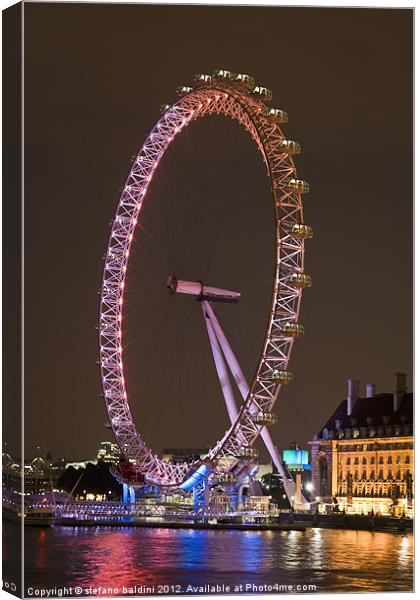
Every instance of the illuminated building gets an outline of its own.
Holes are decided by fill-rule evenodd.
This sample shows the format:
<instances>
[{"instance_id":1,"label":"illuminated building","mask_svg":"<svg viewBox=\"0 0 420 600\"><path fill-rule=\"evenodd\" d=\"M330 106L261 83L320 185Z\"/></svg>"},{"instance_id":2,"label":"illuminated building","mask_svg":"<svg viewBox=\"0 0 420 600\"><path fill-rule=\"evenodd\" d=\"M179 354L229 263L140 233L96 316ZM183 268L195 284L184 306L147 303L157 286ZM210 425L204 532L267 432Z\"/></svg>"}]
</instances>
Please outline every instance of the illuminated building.
<instances>
[{"instance_id":1,"label":"illuminated building","mask_svg":"<svg viewBox=\"0 0 420 600\"><path fill-rule=\"evenodd\" d=\"M106 441L102 441L100 445L97 456L97 461L102 461L108 463L117 463L120 458L120 450L118 444L112 442Z\"/></svg>"},{"instance_id":2,"label":"illuminated building","mask_svg":"<svg viewBox=\"0 0 420 600\"><path fill-rule=\"evenodd\" d=\"M260 512L266 514L268 514L270 510L270 496L258 495L260 496L249 496L247 501L246 506L247 511L254 512Z\"/></svg>"},{"instance_id":3,"label":"illuminated building","mask_svg":"<svg viewBox=\"0 0 420 600\"><path fill-rule=\"evenodd\" d=\"M208 454L208 448L204 449L195 449L187 448L177 449L167 448L163 450L162 457L165 462L171 462L174 464L182 463L188 461L198 460L202 456Z\"/></svg>"},{"instance_id":4,"label":"illuminated building","mask_svg":"<svg viewBox=\"0 0 420 600\"><path fill-rule=\"evenodd\" d=\"M348 398L340 403L319 433L311 440L314 493L319 499L321 508L361 514L388 514L413 516L413 480L414 476L413 453L413 393L407 393L405 374L397 373L395 377L395 393L377 394L374 384L367 384L365 398L359 398L359 381L348 379Z\"/></svg>"},{"instance_id":5,"label":"illuminated building","mask_svg":"<svg viewBox=\"0 0 420 600\"><path fill-rule=\"evenodd\" d=\"M51 491L52 486L56 479L56 474L51 472L50 466L42 457L37 457L30 462L23 464L13 460L9 454L3 452L2 459L2 475L3 487L7 490L20 493L22 486L22 475L23 477L24 493L30 495L47 493Z\"/></svg>"},{"instance_id":6,"label":"illuminated building","mask_svg":"<svg viewBox=\"0 0 420 600\"><path fill-rule=\"evenodd\" d=\"M232 510L232 506L231 497L229 494L224 493L220 491L214 490L211 495L211 503L215 511L222 513L227 513Z\"/></svg>"},{"instance_id":7,"label":"illuminated building","mask_svg":"<svg viewBox=\"0 0 420 600\"><path fill-rule=\"evenodd\" d=\"M97 465L97 460L87 460L85 461L80 461L66 462L65 466L66 470L67 468L72 467L75 469L85 469L89 464L93 465Z\"/></svg>"},{"instance_id":8,"label":"illuminated building","mask_svg":"<svg viewBox=\"0 0 420 600\"><path fill-rule=\"evenodd\" d=\"M119 447L116 443L106 441L101 442L95 459L90 459L79 461L66 462L66 468L72 467L76 469L86 469L88 465L97 465L99 461L111 464L119 461L121 453Z\"/></svg>"}]
</instances>

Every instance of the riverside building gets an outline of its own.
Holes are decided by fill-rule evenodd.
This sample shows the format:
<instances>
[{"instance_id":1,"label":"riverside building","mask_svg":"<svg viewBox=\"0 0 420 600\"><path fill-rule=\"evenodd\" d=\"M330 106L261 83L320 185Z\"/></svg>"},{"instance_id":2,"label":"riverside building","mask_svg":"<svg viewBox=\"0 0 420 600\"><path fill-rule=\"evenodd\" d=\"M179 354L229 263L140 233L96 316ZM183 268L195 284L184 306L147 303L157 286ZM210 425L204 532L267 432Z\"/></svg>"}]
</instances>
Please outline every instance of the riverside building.
<instances>
[{"instance_id":1,"label":"riverside building","mask_svg":"<svg viewBox=\"0 0 420 600\"><path fill-rule=\"evenodd\" d=\"M395 391L391 393L377 394L374 384L367 384L365 396L360 398L358 381L349 379L347 399L342 401L321 430L309 443L312 455L314 494L319 502L320 511L335 510L359 514L378 514L400 516L413 516L413 489L414 467L413 444L413 394L407 392L405 373L396 373L395 378Z\"/></svg>"}]
</instances>

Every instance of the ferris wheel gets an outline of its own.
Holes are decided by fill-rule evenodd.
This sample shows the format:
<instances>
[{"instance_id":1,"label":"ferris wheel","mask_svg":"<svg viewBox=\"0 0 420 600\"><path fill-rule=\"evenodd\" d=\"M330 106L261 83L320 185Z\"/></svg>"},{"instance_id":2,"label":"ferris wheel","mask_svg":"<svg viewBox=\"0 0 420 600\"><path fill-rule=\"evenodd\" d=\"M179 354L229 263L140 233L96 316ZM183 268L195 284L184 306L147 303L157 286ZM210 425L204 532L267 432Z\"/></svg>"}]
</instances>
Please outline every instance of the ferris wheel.
<instances>
[{"instance_id":1,"label":"ferris wheel","mask_svg":"<svg viewBox=\"0 0 420 600\"><path fill-rule=\"evenodd\" d=\"M110 424L125 460L120 473L121 479L133 485L145 482L164 488L174 488L188 491L211 475L225 475L233 472L238 465L256 458L255 442L260 435L285 483L291 483L267 428L278 420L272 411L281 387L291 382L293 377L287 368L294 340L305 332L298 319L303 288L311 286L311 279L304 271L304 241L313 237L313 229L304 223L302 195L309 191L309 183L297 178L293 157L301 151L300 144L285 137L280 127L289 120L285 111L266 106L272 98L271 90L255 84L251 76L218 69L211 75L197 75L193 87L185 86L178 88L178 101L162 107L163 114L148 135L135 159L121 194L111 230L105 260L100 300L99 329L99 357L103 395ZM241 292L217 288L205 282L182 280L179 274L168 273L167 285L169 293L192 295L200 301L216 369L221 385L231 425L208 453L196 461L174 464L165 461L147 446L135 424L130 407L124 374L123 313L125 284L134 232L141 223L141 209L154 175L163 156L181 130L200 118L209 115L222 115L232 118L248 131L260 151L271 186L275 237L275 252L273 256L273 274L272 297L264 341L252 381L248 383L215 313L214 306L219 302L237 303ZM242 398L242 404L237 406L227 372L229 368Z\"/></svg>"}]
</instances>

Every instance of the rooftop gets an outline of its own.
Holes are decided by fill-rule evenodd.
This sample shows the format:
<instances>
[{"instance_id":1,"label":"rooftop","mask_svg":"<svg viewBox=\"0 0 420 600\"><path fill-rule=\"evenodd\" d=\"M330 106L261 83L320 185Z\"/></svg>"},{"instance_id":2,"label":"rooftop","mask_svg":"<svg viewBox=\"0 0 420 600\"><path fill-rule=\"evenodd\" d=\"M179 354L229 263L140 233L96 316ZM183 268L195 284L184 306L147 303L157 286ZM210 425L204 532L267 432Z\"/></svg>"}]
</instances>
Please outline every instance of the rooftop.
<instances>
[{"instance_id":1,"label":"rooftop","mask_svg":"<svg viewBox=\"0 0 420 600\"><path fill-rule=\"evenodd\" d=\"M324 438L359 437L365 437L361 435L355 436L354 432L350 435L346 435L346 430L354 430L358 428L368 428L367 437L383 437L399 435L411 435L413 422L413 393L403 393L398 409L394 412L394 395L389 392L368 397L355 399L351 414L347 415L347 400L343 400L329 418L316 437Z\"/></svg>"}]
</instances>

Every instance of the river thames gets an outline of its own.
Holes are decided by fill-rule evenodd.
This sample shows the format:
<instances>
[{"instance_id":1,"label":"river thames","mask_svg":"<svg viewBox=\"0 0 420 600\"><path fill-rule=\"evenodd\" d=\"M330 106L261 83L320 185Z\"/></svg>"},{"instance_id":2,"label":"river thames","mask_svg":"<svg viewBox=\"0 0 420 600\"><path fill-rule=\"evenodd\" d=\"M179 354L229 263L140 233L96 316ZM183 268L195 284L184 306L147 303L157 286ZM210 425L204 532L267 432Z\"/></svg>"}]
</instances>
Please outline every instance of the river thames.
<instances>
[{"instance_id":1,"label":"river thames","mask_svg":"<svg viewBox=\"0 0 420 600\"><path fill-rule=\"evenodd\" d=\"M101 595L168 593L206 593L213 589L226 593L276 591L343 592L406 591L413 590L413 535L407 534L310 528L305 531L221 531L188 529L180 530L167 529L86 527L82 528L58 527L44 528L26 527L25 532L25 595L39 597L41 589L51 590L50 595L58 595L63 588L73 588L69 595L100 595L88 589L101 588ZM6 554L13 555L13 543L10 532L18 533L18 527L8 523L4 526Z\"/></svg>"}]
</instances>

